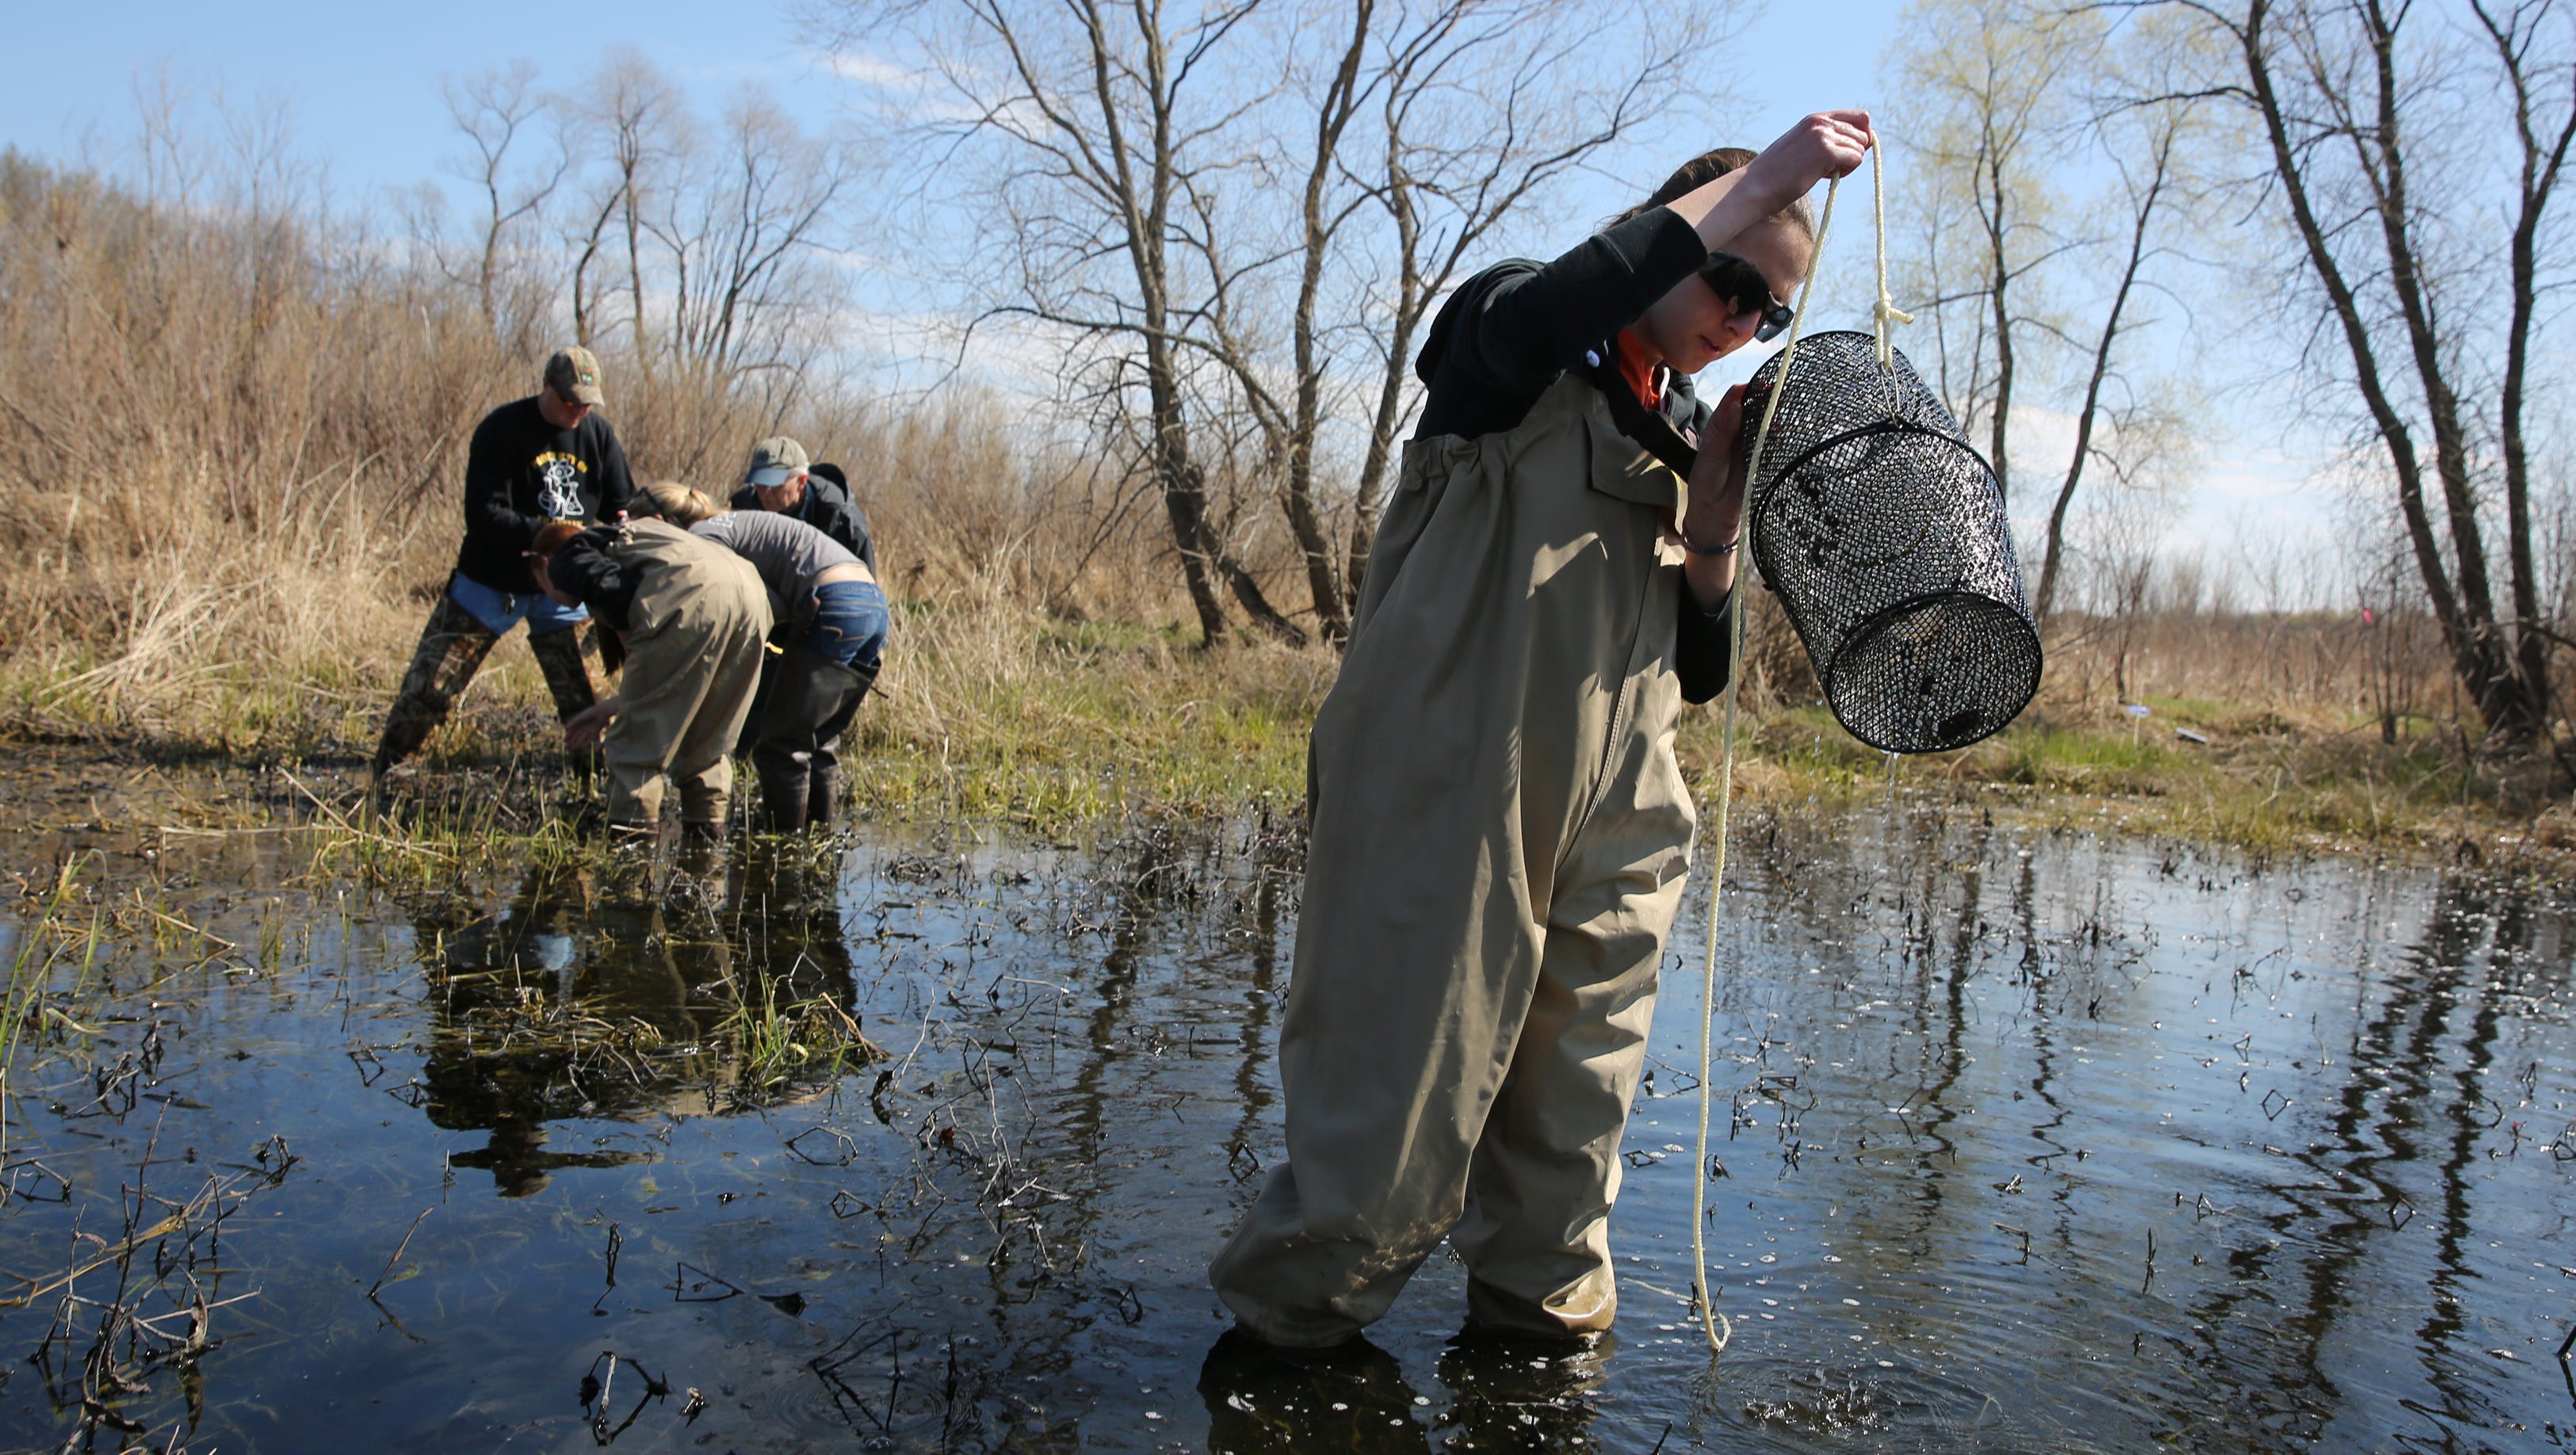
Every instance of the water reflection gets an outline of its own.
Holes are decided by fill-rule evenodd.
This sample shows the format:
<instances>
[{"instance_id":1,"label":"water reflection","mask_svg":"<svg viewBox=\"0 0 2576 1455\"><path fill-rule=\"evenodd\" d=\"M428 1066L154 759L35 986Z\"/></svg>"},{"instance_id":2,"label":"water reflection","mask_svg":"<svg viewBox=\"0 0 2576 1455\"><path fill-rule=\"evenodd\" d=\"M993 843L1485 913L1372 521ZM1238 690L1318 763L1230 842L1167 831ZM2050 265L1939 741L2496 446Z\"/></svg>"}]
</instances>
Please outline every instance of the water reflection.
<instances>
[{"instance_id":1,"label":"water reflection","mask_svg":"<svg viewBox=\"0 0 2576 1455\"><path fill-rule=\"evenodd\" d=\"M329 885L307 901L312 940L274 972L111 965L152 1000L102 1009L101 1058L122 1054L154 1015L183 1054L122 1120L82 1109L91 1074L18 1102L11 1150L68 1174L81 1196L0 1210L0 1267L40 1267L101 1213L155 1131L211 1159L281 1133L302 1161L223 1242L261 1298L218 1315L218 1333L260 1323L192 1364L202 1440L267 1449L337 1448L348 1416L308 1375L389 1392L365 1427L393 1445L592 1444L567 1396L610 1348L673 1390L614 1431L619 1445L997 1450L1170 1447L1245 1451L1692 1450L2566 1449L2576 1389L2551 1358L2576 1304L2576 918L2563 887L2334 862L2268 862L2018 827L1939 810L1744 826L1718 996L1710 1282L1736 1342L1712 1367L1686 1305L1698 977L1667 983L1613 1237L1624 1289L1618 1333L1587 1350L1462 1335L1463 1271L1435 1256L1367 1347L1291 1360L1231 1340L1202 1270L1279 1144L1274 1022L1296 902L1295 844L1263 823L1135 828L1081 849L935 831L826 853L737 854L674 878L538 868L490 899L462 891L373 908ZM822 996L890 1053L854 1076L747 1082L741 1009ZM25 1379L0 1388L5 1443L60 1445L70 1417ZM170 911L247 944L266 910L208 898ZM128 1399L156 1432L188 1413L174 1382ZM426 1205L434 1208L379 1290L391 1330L358 1297ZM1692 911L1675 957L1697 965Z\"/></svg>"},{"instance_id":2,"label":"water reflection","mask_svg":"<svg viewBox=\"0 0 2576 1455\"><path fill-rule=\"evenodd\" d=\"M1310 1353L1275 1350L1230 1331L1216 1340L1201 1367L1197 1387L1208 1417L1208 1448L1223 1455L1288 1455L1292 1452L1362 1452L1385 1455L1432 1451L1581 1449L1592 1445L1596 1400L1616 1350L1615 1335L1587 1342L1539 1341L1469 1331L1450 1337L1434 1365L1443 1403L1416 1392L1399 1361L1365 1338L1334 1350Z\"/></svg>"},{"instance_id":3,"label":"water reflection","mask_svg":"<svg viewBox=\"0 0 2576 1455\"><path fill-rule=\"evenodd\" d=\"M635 1150L564 1151L547 1146L548 1122L624 1118L650 1112L704 1113L740 1100L734 1045L722 1032L744 1007L794 1005L818 996L846 1009L855 1001L848 942L835 895L837 862L803 847L762 844L733 860L659 866L638 862L609 872L529 872L506 905L484 914L447 897L422 899L409 914L415 943L425 947L431 1026L414 1101L440 1129L490 1131L488 1145L449 1153L449 1166L487 1171L504 1198L534 1195L564 1168L614 1168L642 1160Z\"/></svg>"}]
</instances>

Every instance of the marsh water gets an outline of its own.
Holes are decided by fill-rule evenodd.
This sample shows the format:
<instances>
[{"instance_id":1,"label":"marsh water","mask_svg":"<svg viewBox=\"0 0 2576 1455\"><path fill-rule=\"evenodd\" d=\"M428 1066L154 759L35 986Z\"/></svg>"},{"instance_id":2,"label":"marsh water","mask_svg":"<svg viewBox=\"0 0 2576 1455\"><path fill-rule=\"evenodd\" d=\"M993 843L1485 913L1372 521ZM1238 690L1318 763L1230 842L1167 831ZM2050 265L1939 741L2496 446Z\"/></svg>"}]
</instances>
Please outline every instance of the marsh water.
<instances>
[{"instance_id":1,"label":"marsh water","mask_svg":"<svg viewBox=\"0 0 2576 1455\"><path fill-rule=\"evenodd\" d=\"M2576 1389L2557 1354L2576 1316L2576 902L2565 885L2330 858L2270 859L2013 824L1976 807L1895 800L1859 810L1739 817L1721 945L1707 1254L1733 1342L1712 1362L1688 1308L1703 885L1675 937L1613 1230L1623 1292L1617 1331L1588 1352L1460 1338L1463 1270L1435 1254L1364 1352L1295 1369L1209 1356L1227 1322L1202 1269L1280 1146L1274 1039L1295 930L1297 851L1288 826L1261 820L1107 828L1064 843L974 827L865 828L823 851L658 864L558 858L388 887L284 831L171 831L108 807L45 813L3 842L21 894L0 950L21 959L51 936L52 990L16 1046L0 1228L0 1447L230 1450L1698 1450L2556 1450L2576 1446ZM753 1084L733 1011L821 997L847 1010L886 1057Z\"/></svg>"}]
</instances>

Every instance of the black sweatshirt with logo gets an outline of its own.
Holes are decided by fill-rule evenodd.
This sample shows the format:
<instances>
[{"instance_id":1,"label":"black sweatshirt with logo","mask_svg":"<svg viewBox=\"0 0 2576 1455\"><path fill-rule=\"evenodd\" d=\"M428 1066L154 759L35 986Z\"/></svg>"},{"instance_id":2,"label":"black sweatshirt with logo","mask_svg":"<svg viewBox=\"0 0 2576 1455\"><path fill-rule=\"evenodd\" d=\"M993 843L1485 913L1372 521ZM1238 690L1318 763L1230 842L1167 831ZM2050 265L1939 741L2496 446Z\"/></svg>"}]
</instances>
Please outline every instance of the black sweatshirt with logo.
<instances>
[{"instance_id":1,"label":"black sweatshirt with logo","mask_svg":"<svg viewBox=\"0 0 2576 1455\"><path fill-rule=\"evenodd\" d=\"M524 594L534 590L525 554L539 529L554 520L594 523L611 520L628 508L636 492L623 451L608 421L595 409L569 430L546 422L533 395L492 410L476 429L468 453L464 498L465 532L455 569L468 578L504 593Z\"/></svg>"},{"instance_id":2,"label":"black sweatshirt with logo","mask_svg":"<svg viewBox=\"0 0 2576 1455\"><path fill-rule=\"evenodd\" d=\"M1415 368L1428 392L1416 435L1472 439L1516 427L1547 389L1569 371L1603 374L1608 388L1621 388L1612 351L1614 337L1671 288L1706 263L1707 249L1694 228L1669 209L1659 207L1593 235L1551 262L1511 259L1491 266L1464 283L1438 313ZM1673 663L1685 701L1705 703L1723 690L1734 666L1726 599L1704 611L1685 587L1678 615ZM1713 411L1695 396L1689 377L1673 373L1661 400L1663 419L1688 438L1697 439Z\"/></svg>"}]
</instances>

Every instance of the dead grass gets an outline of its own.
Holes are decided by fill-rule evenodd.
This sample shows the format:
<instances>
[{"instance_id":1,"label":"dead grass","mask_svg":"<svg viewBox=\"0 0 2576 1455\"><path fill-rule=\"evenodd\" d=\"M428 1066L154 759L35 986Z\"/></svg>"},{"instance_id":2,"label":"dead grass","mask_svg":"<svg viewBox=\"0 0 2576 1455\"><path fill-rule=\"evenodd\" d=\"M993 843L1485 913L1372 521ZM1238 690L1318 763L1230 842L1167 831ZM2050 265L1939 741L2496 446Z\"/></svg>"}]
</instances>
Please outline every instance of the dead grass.
<instances>
[{"instance_id":1,"label":"dead grass","mask_svg":"<svg viewBox=\"0 0 2576 1455\"><path fill-rule=\"evenodd\" d=\"M59 172L0 154L0 553L0 698L16 721L54 732L185 738L229 749L352 738L381 705L388 664L399 667L454 558L467 439L489 408L532 391L551 333L533 324L486 321L473 292L358 230L228 208L156 209L94 178ZM757 382L653 373L606 350L612 418L640 479L680 478L720 491L750 441L785 429L847 469L886 549L890 591L920 610L974 612L999 599L1063 622L1172 615L1152 513L1127 509L1130 482L1093 453L1017 421L996 401L962 392L902 414L810 381L783 402ZM505 650L498 696L515 701L529 664Z\"/></svg>"},{"instance_id":2,"label":"dead grass","mask_svg":"<svg viewBox=\"0 0 2576 1455\"><path fill-rule=\"evenodd\" d=\"M483 411L528 389L547 338L484 321L468 291L433 273L394 265L381 242L238 212L172 213L13 156L0 160L0 550L0 735L142 743L173 754L345 769L364 756L454 549L464 441ZM611 355L612 414L640 474L718 483L741 443L784 427L848 466L879 536L897 613L889 665L850 754L860 802L881 813L1010 818L1041 827L1150 807L1188 811L1262 803L1292 812L1302 796L1306 728L1338 665L1329 651L1246 643L1200 652L1151 511L1126 509L1134 484L1089 452L1033 446L992 401L964 397L910 412L812 390L786 411L727 381L653 378ZM2013 730L1969 751L1897 765L1895 781L2246 843L2557 843L2566 839L2566 775L2549 755L2492 756L2458 729L2467 717L2421 619L2164 611L2058 623L2043 697ZM1885 790L1890 767L1830 723L1794 636L1756 591L1743 790L1780 801ZM505 642L427 756L426 769L550 762L553 730L525 647ZM389 875L498 831L465 804L392 848L351 840ZM1713 714L1685 723L1684 751L1701 764L1716 751ZM1278 569L1274 598L1298 595Z\"/></svg>"}]
</instances>

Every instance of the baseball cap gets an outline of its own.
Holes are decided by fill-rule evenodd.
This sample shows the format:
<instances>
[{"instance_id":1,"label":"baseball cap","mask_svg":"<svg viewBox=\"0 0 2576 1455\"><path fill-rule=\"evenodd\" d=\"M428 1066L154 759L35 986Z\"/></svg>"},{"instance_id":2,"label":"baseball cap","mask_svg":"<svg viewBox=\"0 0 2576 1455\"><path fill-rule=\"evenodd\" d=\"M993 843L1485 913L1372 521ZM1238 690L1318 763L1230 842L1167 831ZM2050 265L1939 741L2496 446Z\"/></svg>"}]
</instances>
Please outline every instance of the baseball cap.
<instances>
[{"instance_id":1,"label":"baseball cap","mask_svg":"<svg viewBox=\"0 0 2576 1455\"><path fill-rule=\"evenodd\" d=\"M763 440L753 447L744 478L746 483L756 486L777 486L797 474L808 472L809 458L804 448L794 439L782 436Z\"/></svg>"},{"instance_id":2,"label":"baseball cap","mask_svg":"<svg viewBox=\"0 0 2576 1455\"><path fill-rule=\"evenodd\" d=\"M577 400L583 404L596 407L605 403L600 384L600 367L596 356L585 347L571 346L555 351L546 362L543 378L546 387L561 398Z\"/></svg>"}]
</instances>

